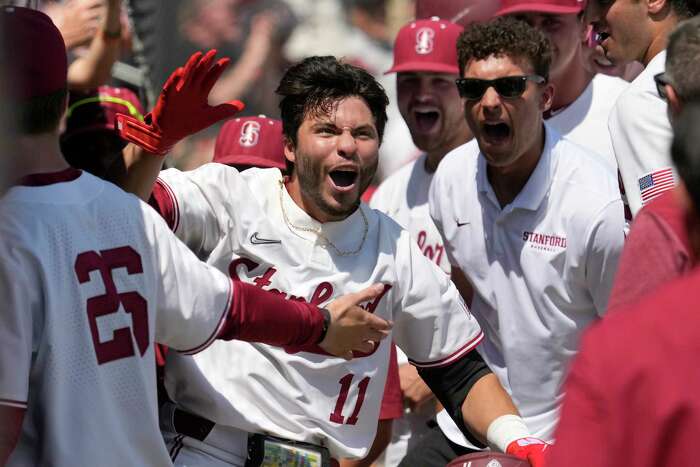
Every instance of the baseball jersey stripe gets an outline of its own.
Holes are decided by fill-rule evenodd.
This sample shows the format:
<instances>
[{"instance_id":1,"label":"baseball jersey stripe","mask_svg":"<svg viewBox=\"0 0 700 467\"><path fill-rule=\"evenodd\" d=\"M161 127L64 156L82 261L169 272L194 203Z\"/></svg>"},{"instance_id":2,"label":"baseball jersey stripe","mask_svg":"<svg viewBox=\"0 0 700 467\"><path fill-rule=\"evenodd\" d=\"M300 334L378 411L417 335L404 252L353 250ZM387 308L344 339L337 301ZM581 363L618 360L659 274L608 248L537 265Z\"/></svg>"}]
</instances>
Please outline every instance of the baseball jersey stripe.
<instances>
[{"instance_id":1,"label":"baseball jersey stripe","mask_svg":"<svg viewBox=\"0 0 700 467\"><path fill-rule=\"evenodd\" d=\"M181 351L180 353L188 355L194 354L199 352L203 350L209 346L214 341L221 331L231 310L233 306L234 300L233 302L234 285L231 280L229 283L229 295L227 303L220 318L219 323L214 331L204 343L199 346L189 350Z\"/></svg>"},{"instance_id":2,"label":"baseball jersey stripe","mask_svg":"<svg viewBox=\"0 0 700 467\"><path fill-rule=\"evenodd\" d=\"M442 359L431 362L419 362L409 359L410 363L417 367L424 368L431 368L449 365L462 357L468 353L482 341L484 336L482 331L478 335L455 352Z\"/></svg>"},{"instance_id":3,"label":"baseball jersey stripe","mask_svg":"<svg viewBox=\"0 0 700 467\"><path fill-rule=\"evenodd\" d=\"M4 399L0 398L0 405L1 405L18 408L25 409L27 408L27 402L25 401L20 401L8 399Z\"/></svg>"},{"instance_id":4,"label":"baseball jersey stripe","mask_svg":"<svg viewBox=\"0 0 700 467\"><path fill-rule=\"evenodd\" d=\"M173 232L177 231L180 220L180 211L178 201L172 189L165 181L160 178L156 180L157 187L161 188L163 193L167 194L167 200L158 200L167 202L166 206L170 209L163 209L164 216L168 224ZM154 195L157 196L157 190L154 190Z\"/></svg>"}]
</instances>

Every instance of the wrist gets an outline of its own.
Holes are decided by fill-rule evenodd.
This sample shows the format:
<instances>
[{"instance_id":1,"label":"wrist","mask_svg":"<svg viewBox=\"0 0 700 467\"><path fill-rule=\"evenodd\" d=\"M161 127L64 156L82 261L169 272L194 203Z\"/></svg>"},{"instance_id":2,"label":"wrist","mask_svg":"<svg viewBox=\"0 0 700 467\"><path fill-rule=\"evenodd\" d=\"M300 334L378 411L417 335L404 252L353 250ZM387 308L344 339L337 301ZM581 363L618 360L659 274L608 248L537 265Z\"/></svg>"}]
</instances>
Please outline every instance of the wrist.
<instances>
[{"instance_id":1,"label":"wrist","mask_svg":"<svg viewBox=\"0 0 700 467\"><path fill-rule=\"evenodd\" d=\"M316 343L316 344L320 344L324 339L326 335L331 323L331 314L327 309L318 307L318 311L323 315L323 323L321 332Z\"/></svg>"},{"instance_id":2,"label":"wrist","mask_svg":"<svg viewBox=\"0 0 700 467\"><path fill-rule=\"evenodd\" d=\"M103 27L101 31L102 37L105 41L113 41L120 40L122 36L122 32L121 25L117 28L111 29L107 27Z\"/></svg>"},{"instance_id":3,"label":"wrist","mask_svg":"<svg viewBox=\"0 0 700 467\"><path fill-rule=\"evenodd\" d=\"M492 421L487 430L486 436L489 446L502 452L506 452L507 448L514 441L531 436L531 434L524 421L521 417L513 414L509 414L498 417Z\"/></svg>"}]
</instances>

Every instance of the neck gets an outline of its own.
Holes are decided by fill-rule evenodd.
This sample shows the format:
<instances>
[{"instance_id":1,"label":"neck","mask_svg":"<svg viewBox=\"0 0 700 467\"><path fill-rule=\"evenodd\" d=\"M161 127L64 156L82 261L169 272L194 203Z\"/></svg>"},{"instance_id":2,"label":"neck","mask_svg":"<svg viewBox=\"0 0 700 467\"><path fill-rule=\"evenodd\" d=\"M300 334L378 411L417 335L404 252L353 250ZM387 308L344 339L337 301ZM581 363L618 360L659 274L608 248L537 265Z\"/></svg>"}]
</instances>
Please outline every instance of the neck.
<instances>
[{"instance_id":1,"label":"neck","mask_svg":"<svg viewBox=\"0 0 700 467\"><path fill-rule=\"evenodd\" d=\"M297 175L296 177L296 172L293 172L289 179L285 184L286 189L293 202L315 220L322 223L343 220L340 218L336 219L320 210L313 201L304 196Z\"/></svg>"},{"instance_id":2,"label":"neck","mask_svg":"<svg viewBox=\"0 0 700 467\"><path fill-rule=\"evenodd\" d=\"M651 62L653 58L665 49L666 49L668 43L667 34L670 34L672 28L662 34L659 34L654 37L650 45L647 49L641 61L645 68Z\"/></svg>"},{"instance_id":3,"label":"neck","mask_svg":"<svg viewBox=\"0 0 700 467\"><path fill-rule=\"evenodd\" d=\"M594 77L595 73L587 71L583 65L583 58L580 51L575 58L575 62L570 65L558 76L552 76L551 80L555 87L555 92L552 104L551 111L556 111L571 104L583 93Z\"/></svg>"},{"instance_id":4,"label":"neck","mask_svg":"<svg viewBox=\"0 0 700 467\"><path fill-rule=\"evenodd\" d=\"M537 137L534 143L530 148L512 164L504 167L493 166L489 165L487 168L488 179L502 208L511 203L522 190L529 179L541 157L544 146L544 126L541 126Z\"/></svg>"},{"instance_id":5,"label":"neck","mask_svg":"<svg viewBox=\"0 0 700 467\"><path fill-rule=\"evenodd\" d=\"M46 133L39 135L20 135L17 139L15 145L15 151L17 154L17 162L13 165L11 177L16 180L32 174L48 173L60 171L70 167L61 154L57 135L54 133Z\"/></svg>"}]
</instances>

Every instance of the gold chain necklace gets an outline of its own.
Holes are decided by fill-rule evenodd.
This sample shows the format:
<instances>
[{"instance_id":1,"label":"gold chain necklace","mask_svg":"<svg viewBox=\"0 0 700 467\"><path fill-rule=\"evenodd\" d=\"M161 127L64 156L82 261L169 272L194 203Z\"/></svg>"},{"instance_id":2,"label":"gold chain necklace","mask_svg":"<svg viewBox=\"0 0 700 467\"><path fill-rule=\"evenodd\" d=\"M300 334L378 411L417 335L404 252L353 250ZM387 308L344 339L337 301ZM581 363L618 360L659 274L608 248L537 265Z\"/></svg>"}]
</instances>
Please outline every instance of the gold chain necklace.
<instances>
[{"instance_id":1,"label":"gold chain necklace","mask_svg":"<svg viewBox=\"0 0 700 467\"><path fill-rule=\"evenodd\" d=\"M364 229L362 239L358 247L352 251L341 251L321 230L321 228L304 227L295 225L290 221L284 206L283 194L284 188L284 182L280 179L280 206L285 223L290 227L296 230L314 233L323 240L323 242L332 248L338 256L353 256L360 252L366 240L368 232L368 220L360 205L358 208L362 217L364 225Z\"/></svg>"}]
</instances>

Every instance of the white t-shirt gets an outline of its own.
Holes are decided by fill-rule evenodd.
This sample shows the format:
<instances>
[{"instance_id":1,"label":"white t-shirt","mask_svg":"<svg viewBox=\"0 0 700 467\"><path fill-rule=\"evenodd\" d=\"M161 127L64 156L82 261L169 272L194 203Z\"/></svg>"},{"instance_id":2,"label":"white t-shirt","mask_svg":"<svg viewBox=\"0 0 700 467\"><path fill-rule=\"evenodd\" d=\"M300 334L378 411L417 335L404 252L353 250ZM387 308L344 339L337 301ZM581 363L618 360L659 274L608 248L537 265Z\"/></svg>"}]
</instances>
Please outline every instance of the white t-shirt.
<instances>
[{"instance_id":1,"label":"white t-shirt","mask_svg":"<svg viewBox=\"0 0 700 467\"><path fill-rule=\"evenodd\" d=\"M670 146L672 138L672 130L668 119L666 102L659 96L653 77L665 70L666 50L655 56L619 98L609 118L609 127L615 154L628 201L632 214L636 215L643 205L674 186L676 177L675 170L670 157Z\"/></svg>"},{"instance_id":2,"label":"white t-shirt","mask_svg":"<svg viewBox=\"0 0 700 467\"><path fill-rule=\"evenodd\" d=\"M346 293L358 291L374 283L385 283L385 293L367 305L376 315L393 321L392 339L416 366L438 366L456 361L476 346L482 339L482 332L447 276L433 263L426 259L405 230L386 216L363 205L344 221L319 224L294 203L284 187L279 169L249 169L240 175L235 169L219 164L208 164L192 172L165 170L159 179L161 203L169 206L165 213L177 235L207 262L230 274L232 278L322 305ZM171 397L184 409L229 427L252 432L261 432L327 446L335 457L364 457L374 438L388 365L391 339L386 339L371 353L348 361L319 352L290 353L267 345L232 342L224 346L216 344L194 357L169 356L166 366L166 386ZM339 255L324 238L347 255ZM304 229L321 231L321 235Z\"/></svg>"},{"instance_id":3,"label":"white t-shirt","mask_svg":"<svg viewBox=\"0 0 700 467\"><path fill-rule=\"evenodd\" d=\"M570 358L576 353L580 334L588 325L604 313L623 242L624 217L617 181L612 172L587 150L561 137L546 124L546 141L542 156L530 178L513 202L501 209L487 177L487 165L475 141L463 145L447 155L438 168L430 191L430 212L445 240L446 249L452 264L464 272L474 288L473 313L483 328L485 337L479 351L513 399L533 435L551 441L561 399L560 386ZM450 439L466 446L466 441L448 417L441 415L437 421Z\"/></svg>"},{"instance_id":4,"label":"white t-shirt","mask_svg":"<svg viewBox=\"0 0 700 467\"><path fill-rule=\"evenodd\" d=\"M546 120L548 124L564 137L600 156L616 172L617 164L607 123L611 110L620 95L630 84L620 78L597 74L578 98L566 108Z\"/></svg>"},{"instance_id":5,"label":"white t-shirt","mask_svg":"<svg viewBox=\"0 0 700 467\"><path fill-rule=\"evenodd\" d=\"M180 350L200 350L213 340L231 304L233 289L229 278L197 260L149 206L118 188L91 175L72 169L58 173L63 181L43 182L41 186L15 186L0 201L0 296L4 302L0 320L0 403L26 409L20 439L9 461L10 466L42 465L77 466L171 465L158 425L155 369L154 340ZM186 283L181 280L185 269L191 276Z\"/></svg>"},{"instance_id":6,"label":"white t-shirt","mask_svg":"<svg viewBox=\"0 0 700 467\"><path fill-rule=\"evenodd\" d=\"M415 239L424 255L433 261L449 275L450 267L449 261L445 253L442 238L430 216L428 204L428 194L434 174L427 171L425 167L427 157L424 153L416 160L408 164L392 175L377 188L370 201L370 207L378 210L389 216L410 233L411 237Z\"/></svg>"}]
</instances>

